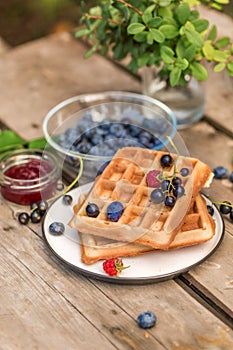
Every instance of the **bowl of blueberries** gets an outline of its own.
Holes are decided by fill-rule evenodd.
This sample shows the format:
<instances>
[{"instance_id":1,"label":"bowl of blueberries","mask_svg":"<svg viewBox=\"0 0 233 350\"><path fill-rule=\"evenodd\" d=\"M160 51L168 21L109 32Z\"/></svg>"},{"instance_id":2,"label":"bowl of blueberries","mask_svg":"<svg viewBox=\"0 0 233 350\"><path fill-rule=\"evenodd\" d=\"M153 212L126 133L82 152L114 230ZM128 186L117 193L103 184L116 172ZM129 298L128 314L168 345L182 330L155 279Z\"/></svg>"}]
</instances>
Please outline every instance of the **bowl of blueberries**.
<instances>
[{"instance_id":1,"label":"bowl of blueberries","mask_svg":"<svg viewBox=\"0 0 233 350\"><path fill-rule=\"evenodd\" d=\"M105 164L109 162L119 148L126 147L140 147L157 150L162 148L169 142L168 137L173 138L177 128L176 117L170 108L161 102L150 97L136 93L117 91L111 91L102 93L84 94L70 98L60 103L51 109L45 117L43 124L43 130L47 143L46 148L50 151L55 152L62 165L62 170L69 179L75 178L79 168L79 157L82 157L84 164L84 173L79 183L83 184L91 181Z\"/></svg>"}]
</instances>

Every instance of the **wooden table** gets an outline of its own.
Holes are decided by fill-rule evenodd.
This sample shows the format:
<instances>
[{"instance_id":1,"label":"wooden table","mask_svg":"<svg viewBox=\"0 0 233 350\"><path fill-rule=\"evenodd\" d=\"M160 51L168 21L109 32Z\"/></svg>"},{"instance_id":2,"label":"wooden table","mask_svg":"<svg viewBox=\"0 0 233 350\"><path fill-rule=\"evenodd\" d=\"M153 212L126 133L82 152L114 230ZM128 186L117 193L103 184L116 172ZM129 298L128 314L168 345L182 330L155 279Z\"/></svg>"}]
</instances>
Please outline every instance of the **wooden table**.
<instances>
[{"instance_id":1,"label":"wooden table","mask_svg":"<svg viewBox=\"0 0 233 350\"><path fill-rule=\"evenodd\" d=\"M162 282L143 285L124 285L108 283L85 277L72 271L55 257L46 246L42 236L40 224L20 225L17 221L16 214L19 208L1 199L0 222L0 266L1 276L0 349L6 350L49 349L66 350L117 349L151 349L228 350L233 349L233 225L226 217L224 239L217 251L205 262L177 278ZM83 43L75 41L68 33L54 35L12 49L0 57L0 118L3 123L27 139L42 136L42 122L47 111L57 103L67 98L81 93L114 90L120 90L140 92L140 82L109 60L96 55L87 60L82 59L86 49ZM212 168L218 165L224 165L232 172L233 137L233 95L222 74L217 77L211 76L207 84L206 115L203 120L180 133L186 144L191 155L208 163ZM215 200L233 200L233 188L227 181L214 180L209 193ZM136 319L139 313L150 309L156 313L158 321L155 327L146 331L137 326Z\"/></svg>"}]
</instances>

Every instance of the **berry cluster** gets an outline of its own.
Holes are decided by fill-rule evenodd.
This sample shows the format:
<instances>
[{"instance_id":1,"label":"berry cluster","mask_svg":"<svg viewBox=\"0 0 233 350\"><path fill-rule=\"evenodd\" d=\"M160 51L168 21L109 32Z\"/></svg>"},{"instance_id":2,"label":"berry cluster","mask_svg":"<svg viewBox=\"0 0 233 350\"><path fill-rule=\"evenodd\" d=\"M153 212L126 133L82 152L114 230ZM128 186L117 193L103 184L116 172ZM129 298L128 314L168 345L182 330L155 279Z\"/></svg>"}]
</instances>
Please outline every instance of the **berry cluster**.
<instances>
[{"instance_id":1,"label":"berry cluster","mask_svg":"<svg viewBox=\"0 0 233 350\"><path fill-rule=\"evenodd\" d=\"M71 127L66 130L64 134L59 135L57 141L60 146L67 149L84 154L88 154L102 156L113 156L118 149L122 147L136 146L137 147L145 147L150 149L159 147L164 140L161 140L161 135L164 135L169 126L168 121L157 118L149 119L140 114L137 111L131 110L129 111L123 111L123 117L119 123L119 118L110 120L108 117L98 122L92 116L96 114L94 110L92 114L88 113L84 114L82 118L79 122L76 127Z\"/></svg>"},{"instance_id":2,"label":"berry cluster","mask_svg":"<svg viewBox=\"0 0 233 350\"><path fill-rule=\"evenodd\" d=\"M149 187L155 188L151 193L151 201L156 204L160 204L160 203L164 202L167 207L173 207L175 204L177 199L185 194L185 190L182 184L182 178L189 175L189 168L181 168L179 172L177 171L175 166L174 161L170 154L166 154L161 157L160 162L162 168L169 168L174 163L174 170L172 175L165 176L162 171L158 170L153 170L147 173L146 180Z\"/></svg>"},{"instance_id":3,"label":"berry cluster","mask_svg":"<svg viewBox=\"0 0 233 350\"><path fill-rule=\"evenodd\" d=\"M21 212L18 216L18 220L20 224L27 225L29 222L30 221L33 223L39 223L45 214L49 206L49 199L48 201L44 200L42 200L37 203L32 203L30 207L30 211L29 213L25 212ZM64 194L62 200L65 205L70 205L72 202L72 198L70 195L66 194Z\"/></svg>"},{"instance_id":4,"label":"berry cluster","mask_svg":"<svg viewBox=\"0 0 233 350\"><path fill-rule=\"evenodd\" d=\"M113 222L117 222L122 215L124 211L124 208L121 202L117 201L114 201L108 205L106 212L107 219ZM97 204L93 203L88 203L88 205L86 207L86 212L87 216L95 218L99 215L100 212L98 207Z\"/></svg>"}]
</instances>

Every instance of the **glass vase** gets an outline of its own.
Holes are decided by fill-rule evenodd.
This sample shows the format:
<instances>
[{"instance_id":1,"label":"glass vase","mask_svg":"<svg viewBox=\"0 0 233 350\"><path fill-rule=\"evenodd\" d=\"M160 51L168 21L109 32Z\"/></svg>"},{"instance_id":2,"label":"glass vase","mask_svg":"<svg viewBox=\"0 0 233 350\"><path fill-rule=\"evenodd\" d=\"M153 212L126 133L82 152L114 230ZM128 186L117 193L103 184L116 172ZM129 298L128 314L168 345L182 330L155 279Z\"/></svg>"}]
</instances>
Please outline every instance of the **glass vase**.
<instances>
[{"instance_id":1,"label":"glass vase","mask_svg":"<svg viewBox=\"0 0 233 350\"><path fill-rule=\"evenodd\" d=\"M172 109L177 119L177 128L182 129L190 126L199 120L204 116L205 104L205 93L203 83L198 82L196 79L192 78L185 87L178 86L172 87L168 84L166 80L161 79L158 75L158 68L153 66L154 67L143 67L142 72L142 93L146 95L154 98L163 102Z\"/></svg>"}]
</instances>

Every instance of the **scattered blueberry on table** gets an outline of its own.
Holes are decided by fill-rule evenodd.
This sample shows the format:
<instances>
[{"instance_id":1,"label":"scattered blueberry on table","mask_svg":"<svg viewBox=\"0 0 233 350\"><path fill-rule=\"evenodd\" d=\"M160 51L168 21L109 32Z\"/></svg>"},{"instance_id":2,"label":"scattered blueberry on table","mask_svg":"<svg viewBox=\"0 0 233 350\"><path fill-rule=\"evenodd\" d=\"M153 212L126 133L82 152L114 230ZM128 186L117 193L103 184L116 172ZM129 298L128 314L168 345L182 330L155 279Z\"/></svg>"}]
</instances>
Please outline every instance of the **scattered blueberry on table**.
<instances>
[{"instance_id":1,"label":"scattered blueberry on table","mask_svg":"<svg viewBox=\"0 0 233 350\"><path fill-rule=\"evenodd\" d=\"M150 311L148 311L140 313L138 317L137 318L137 322L139 327L145 329L153 327L156 323L157 319L155 314L154 313Z\"/></svg>"}]
</instances>

